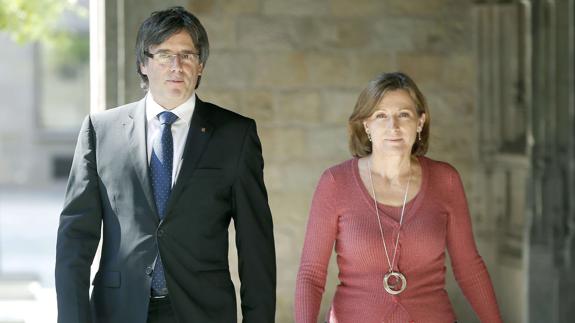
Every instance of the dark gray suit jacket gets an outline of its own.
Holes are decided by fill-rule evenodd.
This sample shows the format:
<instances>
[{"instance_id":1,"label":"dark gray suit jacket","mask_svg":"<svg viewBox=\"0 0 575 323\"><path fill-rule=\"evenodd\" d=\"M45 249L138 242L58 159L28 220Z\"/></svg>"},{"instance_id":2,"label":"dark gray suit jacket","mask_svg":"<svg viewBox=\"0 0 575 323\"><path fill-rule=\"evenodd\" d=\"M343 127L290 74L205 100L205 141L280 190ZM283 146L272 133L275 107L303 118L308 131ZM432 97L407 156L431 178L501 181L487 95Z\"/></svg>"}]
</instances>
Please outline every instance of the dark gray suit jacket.
<instances>
[{"instance_id":1,"label":"dark gray suit jacket","mask_svg":"<svg viewBox=\"0 0 575 323\"><path fill-rule=\"evenodd\" d=\"M56 265L56 285L60 323L145 323L150 293L151 275L158 250L163 261L170 298L179 322L236 322L236 298L228 267L228 225L234 219L241 285L241 302L244 322L273 322L275 311L276 268L272 220L263 179L263 162L260 143L253 120L197 99L184 152L181 169L169 200L165 219L160 223L156 210L150 183L146 149L145 100L88 116L81 127L58 231ZM99 269L93 282L93 292L89 298L90 269L100 238L103 244Z\"/></svg>"}]
</instances>

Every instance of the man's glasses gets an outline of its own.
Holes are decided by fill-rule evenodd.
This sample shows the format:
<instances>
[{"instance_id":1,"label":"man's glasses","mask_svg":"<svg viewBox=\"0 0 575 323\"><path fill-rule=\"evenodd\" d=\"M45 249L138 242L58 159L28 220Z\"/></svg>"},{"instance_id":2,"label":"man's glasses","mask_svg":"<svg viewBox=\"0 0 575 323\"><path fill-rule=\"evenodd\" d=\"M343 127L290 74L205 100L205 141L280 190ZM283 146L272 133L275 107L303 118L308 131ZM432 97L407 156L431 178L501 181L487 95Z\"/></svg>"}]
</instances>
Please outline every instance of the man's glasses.
<instances>
[{"instance_id":1,"label":"man's glasses","mask_svg":"<svg viewBox=\"0 0 575 323\"><path fill-rule=\"evenodd\" d=\"M153 54L147 51L143 51L145 55L155 60L160 64L165 65L171 65L174 61L177 56L182 64L187 64L195 62L199 59L199 54L195 53L182 53L174 54L163 52Z\"/></svg>"}]
</instances>

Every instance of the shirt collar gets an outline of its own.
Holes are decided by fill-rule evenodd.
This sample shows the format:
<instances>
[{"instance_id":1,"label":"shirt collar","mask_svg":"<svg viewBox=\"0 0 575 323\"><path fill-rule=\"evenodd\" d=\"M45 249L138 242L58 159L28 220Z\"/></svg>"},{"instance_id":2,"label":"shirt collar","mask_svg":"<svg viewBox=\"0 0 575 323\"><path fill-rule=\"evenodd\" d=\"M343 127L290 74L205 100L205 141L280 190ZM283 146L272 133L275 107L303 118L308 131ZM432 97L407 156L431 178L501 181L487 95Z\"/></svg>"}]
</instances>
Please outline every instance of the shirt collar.
<instances>
[{"instance_id":1,"label":"shirt collar","mask_svg":"<svg viewBox=\"0 0 575 323\"><path fill-rule=\"evenodd\" d=\"M189 126L195 106L196 99L195 93L186 101L172 110L168 110L159 105L153 98L152 93L148 91L145 101L146 111L146 118L148 123L154 118L156 118L158 114L165 111L169 111L177 115L179 119L183 121Z\"/></svg>"}]
</instances>

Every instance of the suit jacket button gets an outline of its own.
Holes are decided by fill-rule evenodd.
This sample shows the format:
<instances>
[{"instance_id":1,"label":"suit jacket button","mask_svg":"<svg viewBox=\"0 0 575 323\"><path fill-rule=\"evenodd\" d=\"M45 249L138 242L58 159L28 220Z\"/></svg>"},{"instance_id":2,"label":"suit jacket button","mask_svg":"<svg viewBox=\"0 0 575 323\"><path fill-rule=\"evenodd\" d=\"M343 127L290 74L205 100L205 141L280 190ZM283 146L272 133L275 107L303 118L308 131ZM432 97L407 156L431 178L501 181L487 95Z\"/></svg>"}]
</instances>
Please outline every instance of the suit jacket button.
<instances>
[{"instance_id":1,"label":"suit jacket button","mask_svg":"<svg viewBox=\"0 0 575 323\"><path fill-rule=\"evenodd\" d=\"M147 275L151 275L153 271L153 270L152 266L148 266L147 268L146 266L145 272Z\"/></svg>"},{"instance_id":2,"label":"suit jacket button","mask_svg":"<svg viewBox=\"0 0 575 323\"><path fill-rule=\"evenodd\" d=\"M158 237L162 237L163 236L165 232L164 229L158 229L157 234Z\"/></svg>"}]
</instances>

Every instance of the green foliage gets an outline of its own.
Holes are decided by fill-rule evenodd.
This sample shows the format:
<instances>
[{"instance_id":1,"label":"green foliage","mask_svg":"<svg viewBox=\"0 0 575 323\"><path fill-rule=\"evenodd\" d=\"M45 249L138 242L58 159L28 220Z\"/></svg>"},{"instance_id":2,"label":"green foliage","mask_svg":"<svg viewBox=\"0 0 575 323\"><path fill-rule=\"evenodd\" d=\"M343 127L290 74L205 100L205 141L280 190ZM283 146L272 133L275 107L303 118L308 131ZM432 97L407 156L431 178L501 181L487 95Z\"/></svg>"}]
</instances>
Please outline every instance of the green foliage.
<instances>
[{"instance_id":1,"label":"green foliage","mask_svg":"<svg viewBox=\"0 0 575 323\"><path fill-rule=\"evenodd\" d=\"M75 33L70 35L64 41L60 42L58 46L50 46L45 48L45 58L50 66L54 66L59 74L64 77L68 77L76 73L79 66L85 65L89 64L89 35L86 33Z\"/></svg>"},{"instance_id":2,"label":"green foliage","mask_svg":"<svg viewBox=\"0 0 575 323\"><path fill-rule=\"evenodd\" d=\"M68 34L59 28L58 24L63 13L69 11L82 17L87 17L87 10L79 6L75 0L0 0L0 30L8 32L15 41L21 44L37 41L52 45L61 45L67 42Z\"/></svg>"},{"instance_id":3,"label":"green foliage","mask_svg":"<svg viewBox=\"0 0 575 323\"><path fill-rule=\"evenodd\" d=\"M89 34L85 33L74 33L76 34L71 34L66 38L66 42L59 47L57 51L61 60L62 60L61 64L65 63L75 65L87 64L89 60Z\"/></svg>"}]
</instances>

